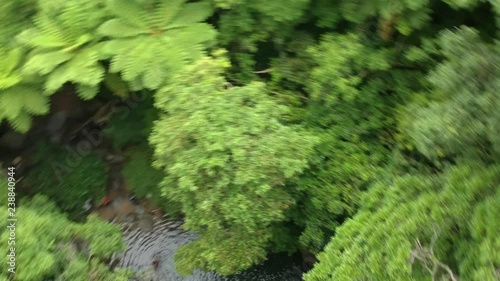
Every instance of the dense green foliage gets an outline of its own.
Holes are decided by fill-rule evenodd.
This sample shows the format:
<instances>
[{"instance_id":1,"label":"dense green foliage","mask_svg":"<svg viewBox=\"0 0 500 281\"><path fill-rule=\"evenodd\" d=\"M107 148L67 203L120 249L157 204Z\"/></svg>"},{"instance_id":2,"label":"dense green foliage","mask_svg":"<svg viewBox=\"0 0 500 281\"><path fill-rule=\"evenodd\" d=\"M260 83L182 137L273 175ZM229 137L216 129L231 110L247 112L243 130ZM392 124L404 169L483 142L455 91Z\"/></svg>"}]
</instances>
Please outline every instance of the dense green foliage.
<instances>
[{"instance_id":1,"label":"dense green foliage","mask_svg":"<svg viewBox=\"0 0 500 281\"><path fill-rule=\"evenodd\" d=\"M112 140L114 148L121 149L129 145L147 146L147 139L152 129L152 123L157 117L157 113L153 105L153 100L149 93L143 92L142 94L135 96L137 98L135 99L126 95L123 100L114 100L113 117L110 122L109 126L104 129L104 136Z\"/></svg>"},{"instance_id":2,"label":"dense green foliage","mask_svg":"<svg viewBox=\"0 0 500 281\"><path fill-rule=\"evenodd\" d=\"M99 200L105 196L104 189L106 183L105 166L101 159L93 153L84 154L79 154L74 147L66 146L66 149L62 149L52 144L42 143L37 148L33 160L37 163L25 179L25 184L29 186L32 192L44 194L56 202L62 210L69 213L71 218L77 218L84 213L83 205L86 200L91 199L95 201Z\"/></svg>"},{"instance_id":3,"label":"dense green foliage","mask_svg":"<svg viewBox=\"0 0 500 281\"><path fill-rule=\"evenodd\" d=\"M153 156L151 149L147 146L138 146L129 149L127 153L128 159L122 171L126 182L130 191L134 192L138 198L146 198L157 206L161 207L166 214L172 216L176 216L180 215L180 206L178 202L170 200L162 196L162 192L159 186L163 179L164 175L163 170L156 169L152 166Z\"/></svg>"},{"instance_id":4,"label":"dense green foliage","mask_svg":"<svg viewBox=\"0 0 500 281\"><path fill-rule=\"evenodd\" d=\"M427 162L417 162L405 155L397 154L365 194L355 215L338 228L334 237L319 257L320 262L313 271L306 275L306 280L422 280L460 277L464 280L498 280L499 250L498 234L500 230L498 224L489 220L498 212L500 175L498 163L498 128L500 124L497 111L500 91L499 47L486 43L482 43L474 29L465 28L442 32L434 42L439 48L436 53L441 54L444 60L426 76L431 89L415 95L419 99L403 107L399 116L400 145L408 148L402 153L419 153ZM424 49L409 51L408 56L426 60Z\"/></svg>"},{"instance_id":5,"label":"dense green foliage","mask_svg":"<svg viewBox=\"0 0 500 281\"><path fill-rule=\"evenodd\" d=\"M0 121L6 120L14 129L24 132L30 128L32 117L48 113L50 96L70 82L82 99L103 99L106 87L125 104L134 90L149 95L138 104L116 112L106 133L117 148L127 149L126 179L140 197L150 194L161 207L180 209L187 228L200 234L197 240L181 247L176 257L178 270L186 275L198 268L231 274L263 261L270 251L299 251L316 253L319 261L304 277L306 281L345 280L499 280L500 265L500 227L498 223L500 197L500 1L496 0L388 0L359 1L297 0L212 0L200 1L170 0L25 0L0 2L0 55L5 63L0 68ZM98 159L90 155L57 188L42 168L36 167L26 180L56 201L64 211L74 212L88 190L100 194L102 167ZM56 274L51 261L38 261L47 273ZM47 153L49 159L57 159L57 153Z\"/></svg>"},{"instance_id":6,"label":"dense green foliage","mask_svg":"<svg viewBox=\"0 0 500 281\"><path fill-rule=\"evenodd\" d=\"M9 50L5 49L0 50L4 62L1 67L0 82L0 120L7 119L15 129L22 132L26 132L30 129L32 121L31 115L39 115L49 113L49 107L48 98L41 94L39 91L41 87L40 82L36 77L24 75L20 69L20 65L22 58L22 50L19 48L13 48Z\"/></svg>"},{"instance_id":7,"label":"dense green foliage","mask_svg":"<svg viewBox=\"0 0 500 281\"><path fill-rule=\"evenodd\" d=\"M182 248L178 254L181 272L189 272L196 268L215 270L226 274L247 268L265 257L267 242L271 237L271 224L284 219L284 211L293 203L293 199L284 187L286 182L305 169L314 140L301 129L282 125L279 121L279 116L284 108L266 97L265 84L257 82L241 87L226 87L227 83L221 74L227 62L221 58L215 60L206 58L187 68L185 73L175 76L175 84L161 90L155 105L164 112L156 123L150 140L155 148L155 166L164 167L167 175L162 184L164 194L169 198L182 203L182 210L186 217L185 226L202 234L198 240ZM188 102L195 99L197 104Z\"/></svg>"},{"instance_id":8,"label":"dense green foliage","mask_svg":"<svg viewBox=\"0 0 500 281\"><path fill-rule=\"evenodd\" d=\"M109 272L106 265L103 261L111 256L113 252L119 252L125 249L121 237L119 227L108 223L92 216L84 223L73 223L50 201L44 196L38 195L31 199L21 202L21 206L16 208L16 229L15 244L1 243L0 248L4 254L10 246L16 248L16 271L15 280L28 280L32 281L53 280L92 280L109 281L128 280L129 272L120 269L113 273ZM2 193L2 201L0 208L2 215L0 235L3 241L8 241L9 231L7 218L8 214L6 193ZM6 280L10 274L7 270L8 266L7 262L2 262L0 273L0 280ZM81 249L74 243L79 240L87 245ZM2 177L2 184L6 187L6 182Z\"/></svg>"}]
</instances>

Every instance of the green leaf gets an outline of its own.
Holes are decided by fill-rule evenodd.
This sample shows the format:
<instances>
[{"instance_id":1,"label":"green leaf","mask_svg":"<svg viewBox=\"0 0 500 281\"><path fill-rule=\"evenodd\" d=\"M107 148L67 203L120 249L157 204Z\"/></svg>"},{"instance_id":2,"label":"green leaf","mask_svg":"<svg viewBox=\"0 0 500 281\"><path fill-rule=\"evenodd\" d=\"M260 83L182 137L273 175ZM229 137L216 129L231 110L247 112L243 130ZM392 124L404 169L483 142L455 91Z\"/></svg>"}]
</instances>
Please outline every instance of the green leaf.
<instances>
[{"instance_id":1,"label":"green leaf","mask_svg":"<svg viewBox=\"0 0 500 281\"><path fill-rule=\"evenodd\" d=\"M8 116L7 118L14 129L19 132L24 133L28 132L31 126L32 122L32 118L27 112L21 111L19 114L14 117L10 117Z\"/></svg>"},{"instance_id":2,"label":"green leaf","mask_svg":"<svg viewBox=\"0 0 500 281\"><path fill-rule=\"evenodd\" d=\"M168 29L182 27L186 27L191 25L205 20L212 15L213 11L211 4L207 0L202 2L190 3L185 4L183 8L178 12L175 18L168 25Z\"/></svg>"},{"instance_id":3,"label":"green leaf","mask_svg":"<svg viewBox=\"0 0 500 281\"><path fill-rule=\"evenodd\" d=\"M92 86L81 84L77 84L77 86L76 87L78 96L84 100L89 100L95 97L97 94L99 90L99 87L97 86Z\"/></svg>"},{"instance_id":4,"label":"green leaf","mask_svg":"<svg viewBox=\"0 0 500 281\"><path fill-rule=\"evenodd\" d=\"M135 36L143 33L144 31L135 27L130 26L126 24L120 19L115 18L107 21L101 25L98 29L98 33L104 36L120 38L125 37Z\"/></svg>"},{"instance_id":5,"label":"green leaf","mask_svg":"<svg viewBox=\"0 0 500 281\"><path fill-rule=\"evenodd\" d=\"M38 73L42 75L46 75L50 73L57 67L61 64L71 59L75 55L65 52L59 51L50 52L37 54L36 54L29 59L24 66L24 70L25 70L27 74L33 74Z\"/></svg>"},{"instance_id":6,"label":"green leaf","mask_svg":"<svg viewBox=\"0 0 500 281\"><path fill-rule=\"evenodd\" d=\"M2 67L3 67L6 73L10 73L13 72L20 62L22 54L22 52L20 48L13 48L15 49L11 49L7 55L8 56L4 59Z\"/></svg>"}]
</instances>

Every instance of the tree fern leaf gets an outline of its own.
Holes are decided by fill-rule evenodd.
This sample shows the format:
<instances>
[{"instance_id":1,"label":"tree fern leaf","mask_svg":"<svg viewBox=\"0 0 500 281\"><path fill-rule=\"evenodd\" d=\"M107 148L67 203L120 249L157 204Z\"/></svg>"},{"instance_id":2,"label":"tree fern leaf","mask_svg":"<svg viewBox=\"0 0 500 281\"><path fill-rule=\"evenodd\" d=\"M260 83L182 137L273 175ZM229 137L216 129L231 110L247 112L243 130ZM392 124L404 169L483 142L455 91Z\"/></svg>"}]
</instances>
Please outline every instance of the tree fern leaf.
<instances>
[{"instance_id":1,"label":"tree fern leaf","mask_svg":"<svg viewBox=\"0 0 500 281\"><path fill-rule=\"evenodd\" d=\"M162 56L163 58L163 62L168 68L169 66L171 73L175 68L179 69L186 65L186 61L192 59L196 59L194 55L190 55L191 52L179 45L171 45L169 48L168 52L163 52Z\"/></svg>"},{"instance_id":2,"label":"tree fern leaf","mask_svg":"<svg viewBox=\"0 0 500 281\"><path fill-rule=\"evenodd\" d=\"M22 81L22 76L19 74L11 74L11 75L0 77L0 90L6 89L10 88L19 83Z\"/></svg>"},{"instance_id":3,"label":"tree fern leaf","mask_svg":"<svg viewBox=\"0 0 500 281\"><path fill-rule=\"evenodd\" d=\"M39 16L35 17L35 23L38 28L43 34L44 36L48 36L58 41L65 42L63 43L68 44L71 40L68 35L73 34L70 32L65 32L64 27L57 23L55 19L48 16L44 14L39 14Z\"/></svg>"},{"instance_id":4,"label":"tree fern leaf","mask_svg":"<svg viewBox=\"0 0 500 281\"><path fill-rule=\"evenodd\" d=\"M217 34L215 30L209 25L204 23L197 23L181 29L176 29L171 31L167 33L167 36L171 38L176 44L181 45L188 48L202 43L210 42L215 40Z\"/></svg>"},{"instance_id":5,"label":"tree fern leaf","mask_svg":"<svg viewBox=\"0 0 500 281\"><path fill-rule=\"evenodd\" d=\"M13 87L0 92L0 107L5 115L9 118L14 118L19 115L22 110L24 102L25 102L23 98L22 91L19 87Z\"/></svg>"},{"instance_id":6,"label":"tree fern leaf","mask_svg":"<svg viewBox=\"0 0 500 281\"><path fill-rule=\"evenodd\" d=\"M104 11L104 5L101 1L91 0L66 0L65 2L64 8L61 13L61 20L64 25L65 26L75 31L75 33L85 33L90 30L95 28L96 24L102 22L104 16L107 11Z\"/></svg>"},{"instance_id":7,"label":"tree fern leaf","mask_svg":"<svg viewBox=\"0 0 500 281\"><path fill-rule=\"evenodd\" d=\"M99 88L100 87L91 85L93 86L88 85L78 84L76 87L77 92L78 96L84 100L89 100L93 98L97 95Z\"/></svg>"},{"instance_id":8,"label":"tree fern leaf","mask_svg":"<svg viewBox=\"0 0 500 281\"><path fill-rule=\"evenodd\" d=\"M52 48L61 47L66 45L65 41L61 39L48 34L46 35L42 33L35 29L27 29L18 35L16 38L18 41L29 46L34 47Z\"/></svg>"},{"instance_id":9,"label":"tree fern leaf","mask_svg":"<svg viewBox=\"0 0 500 281\"><path fill-rule=\"evenodd\" d=\"M86 48L77 53L72 59L69 63L70 67L71 67L76 69L83 68L97 64L99 56L98 51L93 49L87 48Z\"/></svg>"},{"instance_id":10,"label":"tree fern leaf","mask_svg":"<svg viewBox=\"0 0 500 281\"><path fill-rule=\"evenodd\" d=\"M133 26L128 25L120 19L111 19L102 24L98 29L98 33L104 36L113 37L119 38L124 37L134 36L143 33L143 30Z\"/></svg>"},{"instance_id":11,"label":"tree fern leaf","mask_svg":"<svg viewBox=\"0 0 500 281\"><path fill-rule=\"evenodd\" d=\"M96 65L92 66L89 66L85 68L81 69L77 72L82 74L80 75L79 75L75 72L71 73L74 75L70 76L70 81L81 84L90 85L99 85L102 80L103 80L105 71L104 70L100 65Z\"/></svg>"},{"instance_id":12,"label":"tree fern leaf","mask_svg":"<svg viewBox=\"0 0 500 281\"><path fill-rule=\"evenodd\" d=\"M47 1L38 1L38 7L40 11L40 13L49 14L52 12L56 11L60 11L64 8L65 2L66 1L53 1L49 0Z\"/></svg>"},{"instance_id":13,"label":"tree fern leaf","mask_svg":"<svg viewBox=\"0 0 500 281\"><path fill-rule=\"evenodd\" d=\"M20 112L20 114L15 117L11 118L8 118L9 122L14 129L19 132L24 133L28 132L31 126L32 122L32 117L26 112Z\"/></svg>"},{"instance_id":14,"label":"tree fern leaf","mask_svg":"<svg viewBox=\"0 0 500 281\"><path fill-rule=\"evenodd\" d=\"M108 5L109 9L117 16L124 20L124 21L132 26L145 30L148 29L146 20L148 15L144 14L142 8L136 1L132 0L109 0Z\"/></svg>"},{"instance_id":15,"label":"tree fern leaf","mask_svg":"<svg viewBox=\"0 0 500 281\"><path fill-rule=\"evenodd\" d=\"M0 30L0 40L5 46L10 45L14 42L13 38L29 26L32 16L36 13L37 9L36 5L36 1L32 0L18 0L16 1L0 1L0 26L2 27Z\"/></svg>"},{"instance_id":16,"label":"tree fern leaf","mask_svg":"<svg viewBox=\"0 0 500 281\"><path fill-rule=\"evenodd\" d=\"M104 80L104 82L107 88L115 95L120 97L125 98L129 95L129 91L127 83L123 81L119 75L114 73L106 73Z\"/></svg>"},{"instance_id":17,"label":"tree fern leaf","mask_svg":"<svg viewBox=\"0 0 500 281\"><path fill-rule=\"evenodd\" d=\"M211 43L216 35L215 29L209 25L196 22L209 16L213 11L208 3L187 4L180 0L157 0L139 5L136 2L132 3L128 0L110 0L109 6L117 16L116 20L103 26L101 32L110 36L110 43L101 45L101 52L111 56L110 72L120 72L124 80L130 83L139 81L144 84L140 88L156 88L161 84L159 77L171 72L180 70L191 61L201 56L207 43ZM116 29L135 27L143 31L125 39L123 34L117 34L113 25L117 25ZM141 20L141 23L132 24L126 12L131 13L135 8L133 21ZM129 6L119 7L118 3ZM117 12L124 10L124 14Z\"/></svg>"},{"instance_id":18,"label":"tree fern leaf","mask_svg":"<svg viewBox=\"0 0 500 281\"><path fill-rule=\"evenodd\" d=\"M95 85L99 84L102 80L104 75L104 70L98 61L98 51L91 49L84 49L77 54L74 58L67 63L65 70L68 81L85 84L91 85Z\"/></svg>"},{"instance_id":19,"label":"tree fern leaf","mask_svg":"<svg viewBox=\"0 0 500 281\"><path fill-rule=\"evenodd\" d=\"M18 65L21 59L22 53L22 52L20 48L15 48L11 50L10 50L5 58L4 57L3 63L1 67L3 68L6 73L11 73Z\"/></svg>"},{"instance_id":20,"label":"tree fern leaf","mask_svg":"<svg viewBox=\"0 0 500 281\"><path fill-rule=\"evenodd\" d=\"M107 60L111 59L112 55L115 52L110 52L113 50L108 48L109 43L113 43L115 41L107 41L105 42L100 42L95 45L96 49L98 50L99 56L98 55L99 60Z\"/></svg>"},{"instance_id":21,"label":"tree fern leaf","mask_svg":"<svg viewBox=\"0 0 500 281\"><path fill-rule=\"evenodd\" d=\"M98 54L96 50L87 49L80 52L70 60L53 71L48 77L45 84L45 94L51 94L59 89L67 82L72 82L91 85L97 85L102 81L104 74L104 70L97 60L98 58Z\"/></svg>"},{"instance_id":22,"label":"tree fern leaf","mask_svg":"<svg viewBox=\"0 0 500 281\"><path fill-rule=\"evenodd\" d=\"M122 52L112 57L109 71L113 73L118 73L123 70L124 70L124 62L127 60L123 60L122 57L125 52L125 51ZM131 79L128 79L124 77L124 80L128 81Z\"/></svg>"},{"instance_id":23,"label":"tree fern leaf","mask_svg":"<svg viewBox=\"0 0 500 281\"><path fill-rule=\"evenodd\" d=\"M68 46L61 51L66 52L71 52L75 50L89 42L93 39L93 36L87 33L80 36L75 40Z\"/></svg>"},{"instance_id":24,"label":"tree fern leaf","mask_svg":"<svg viewBox=\"0 0 500 281\"><path fill-rule=\"evenodd\" d=\"M155 55L156 53L154 48L155 44L146 38L142 43L136 45L132 48L129 49L127 59L126 66L124 70L124 77L127 81L131 81L140 75L144 70L143 64L146 64L153 59L155 59Z\"/></svg>"},{"instance_id":25,"label":"tree fern leaf","mask_svg":"<svg viewBox=\"0 0 500 281\"><path fill-rule=\"evenodd\" d=\"M41 115L49 113L49 99L45 96L43 96L40 92L33 88L24 86L22 86L17 89L23 97L24 101L24 109L29 113L33 115Z\"/></svg>"},{"instance_id":26,"label":"tree fern leaf","mask_svg":"<svg viewBox=\"0 0 500 281\"><path fill-rule=\"evenodd\" d=\"M38 73L42 75L45 75L53 71L56 67L65 62L71 59L73 55L65 52L57 51L52 52L44 53L35 55L28 60L24 66L24 70L27 74L31 74Z\"/></svg>"},{"instance_id":27,"label":"tree fern leaf","mask_svg":"<svg viewBox=\"0 0 500 281\"><path fill-rule=\"evenodd\" d=\"M96 46L99 48L99 49L101 56L99 57L104 58L109 58L110 56L118 54L122 52L123 50L130 43L125 39L117 39L110 41L104 42Z\"/></svg>"},{"instance_id":28,"label":"tree fern leaf","mask_svg":"<svg viewBox=\"0 0 500 281\"><path fill-rule=\"evenodd\" d=\"M164 68L161 63L157 60L153 60L149 65L145 73L144 72L144 77L143 82L145 87L152 90L154 89L158 89L165 80L166 77L166 73L164 72Z\"/></svg>"},{"instance_id":29,"label":"tree fern leaf","mask_svg":"<svg viewBox=\"0 0 500 281\"><path fill-rule=\"evenodd\" d=\"M204 2L190 3L186 4L182 10L178 13L176 17L168 26L169 30L171 28L185 27L205 20L213 14L213 10L212 6L209 2L205 1Z\"/></svg>"},{"instance_id":30,"label":"tree fern leaf","mask_svg":"<svg viewBox=\"0 0 500 281\"><path fill-rule=\"evenodd\" d=\"M53 94L54 93L62 87L66 82L70 80L70 76L68 74L67 67L68 69L67 65L62 65L54 70L47 78L44 85L44 94L49 95Z\"/></svg>"},{"instance_id":31,"label":"tree fern leaf","mask_svg":"<svg viewBox=\"0 0 500 281\"><path fill-rule=\"evenodd\" d=\"M149 19L149 26L162 29L166 27L169 22L174 19L174 18L182 8L182 7L186 0L161 0L158 4L153 14Z\"/></svg>"},{"instance_id":32,"label":"tree fern leaf","mask_svg":"<svg viewBox=\"0 0 500 281\"><path fill-rule=\"evenodd\" d=\"M143 83L141 79L136 78L136 79L133 80L128 82L130 87L130 90L133 91L138 91L143 89Z\"/></svg>"}]
</instances>

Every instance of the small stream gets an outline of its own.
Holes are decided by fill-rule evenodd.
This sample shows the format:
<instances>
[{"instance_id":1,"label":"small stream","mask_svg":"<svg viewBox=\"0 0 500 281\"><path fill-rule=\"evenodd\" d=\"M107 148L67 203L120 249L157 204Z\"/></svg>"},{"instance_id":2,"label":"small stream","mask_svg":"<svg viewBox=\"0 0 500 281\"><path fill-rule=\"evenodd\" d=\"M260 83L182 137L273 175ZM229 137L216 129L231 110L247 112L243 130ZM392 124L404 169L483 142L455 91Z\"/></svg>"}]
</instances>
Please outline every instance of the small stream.
<instances>
[{"instance_id":1,"label":"small stream","mask_svg":"<svg viewBox=\"0 0 500 281\"><path fill-rule=\"evenodd\" d=\"M195 239L195 234L181 229L181 223L164 219L155 222L153 228L148 231L139 228L129 229L124 231L124 238L127 244L127 248L121 257L118 266L131 269L136 272L137 277L132 280L137 281L174 281L178 280L183 281L298 281L302 280L299 260L285 255L273 256L263 264L252 268L244 272L231 276L221 276L212 272L195 271L193 275L182 278L175 272L174 259L176 251L179 246ZM152 262L156 257L160 262L156 270L153 269Z\"/></svg>"}]
</instances>

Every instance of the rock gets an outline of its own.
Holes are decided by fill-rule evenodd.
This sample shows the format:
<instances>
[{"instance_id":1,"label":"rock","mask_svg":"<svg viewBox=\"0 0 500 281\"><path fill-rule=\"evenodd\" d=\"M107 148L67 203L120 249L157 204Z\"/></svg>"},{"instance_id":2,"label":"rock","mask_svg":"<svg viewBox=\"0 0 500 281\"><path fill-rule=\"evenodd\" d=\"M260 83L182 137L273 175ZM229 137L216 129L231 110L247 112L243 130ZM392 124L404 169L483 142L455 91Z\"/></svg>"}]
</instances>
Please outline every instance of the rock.
<instances>
[{"instance_id":1,"label":"rock","mask_svg":"<svg viewBox=\"0 0 500 281\"><path fill-rule=\"evenodd\" d=\"M83 208L85 212L89 211L92 207L92 201L93 200L89 199L85 201Z\"/></svg>"},{"instance_id":2,"label":"rock","mask_svg":"<svg viewBox=\"0 0 500 281\"><path fill-rule=\"evenodd\" d=\"M303 259L302 266L306 272L307 271L311 269L317 261L316 257L311 253L305 250L303 250L301 251L302 257L302 261Z\"/></svg>"},{"instance_id":3,"label":"rock","mask_svg":"<svg viewBox=\"0 0 500 281\"><path fill-rule=\"evenodd\" d=\"M141 215L144 214L145 211L143 207L139 205L137 207L136 205L135 211L136 209L136 213Z\"/></svg>"},{"instance_id":4,"label":"rock","mask_svg":"<svg viewBox=\"0 0 500 281\"><path fill-rule=\"evenodd\" d=\"M62 111L58 112L57 112L51 116L46 126L46 128L48 135L49 135L52 142L56 143L60 142L62 137L64 133L64 126L66 122L67 118L67 116L66 112Z\"/></svg>"},{"instance_id":5,"label":"rock","mask_svg":"<svg viewBox=\"0 0 500 281\"><path fill-rule=\"evenodd\" d=\"M105 156L106 161L110 162L108 163L111 164L115 164L125 162L126 158L125 156L117 154L109 154Z\"/></svg>"},{"instance_id":6,"label":"rock","mask_svg":"<svg viewBox=\"0 0 500 281\"><path fill-rule=\"evenodd\" d=\"M113 192L119 193L123 193L124 180L120 170L115 167L111 167L109 172L108 173L108 185L109 189Z\"/></svg>"},{"instance_id":7,"label":"rock","mask_svg":"<svg viewBox=\"0 0 500 281\"><path fill-rule=\"evenodd\" d=\"M149 232L153 229L154 223L153 218L150 216L146 215L142 215L139 219L138 224L138 226L141 230L145 232Z\"/></svg>"},{"instance_id":8,"label":"rock","mask_svg":"<svg viewBox=\"0 0 500 281\"><path fill-rule=\"evenodd\" d=\"M136 221L136 217L135 214L130 214L125 216L121 219L121 223L130 224L134 223Z\"/></svg>"},{"instance_id":9,"label":"rock","mask_svg":"<svg viewBox=\"0 0 500 281\"><path fill-rule=\"evenodd\" d=\"M115 210L111 206L107 206L107 207L100 208L97 210L97 214L104 220L111 222L116 216L117 215Z\"/></svg>"},{"instance_id":10,"label":"rock","mask_svg":"<svg viewBox=\"0 0 500 281\"><path fill-rule=\"evenodd\" d=\"M15 166L16 166L21 163L22 159L22 158L21 156L17 156L12 162L11 164Z\"/></svg>"},{"instance_id":11,"label":"rock","mask_svg":"<svg viewBox=\"0 0 500 281\"><path fill-rule=\"evenodd\" d=\"M127 199L119 197L114 200L111 204L111 205L115 210L117 213L119 217L124 217L128 215L133 214L135 211L135 205Z\"/></svg>"}]
</instances>

